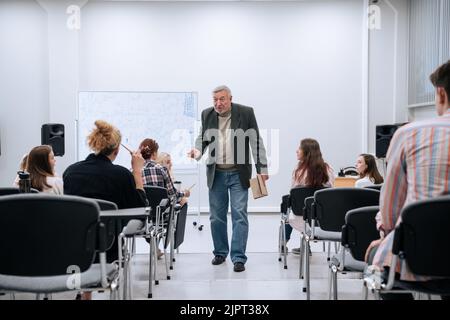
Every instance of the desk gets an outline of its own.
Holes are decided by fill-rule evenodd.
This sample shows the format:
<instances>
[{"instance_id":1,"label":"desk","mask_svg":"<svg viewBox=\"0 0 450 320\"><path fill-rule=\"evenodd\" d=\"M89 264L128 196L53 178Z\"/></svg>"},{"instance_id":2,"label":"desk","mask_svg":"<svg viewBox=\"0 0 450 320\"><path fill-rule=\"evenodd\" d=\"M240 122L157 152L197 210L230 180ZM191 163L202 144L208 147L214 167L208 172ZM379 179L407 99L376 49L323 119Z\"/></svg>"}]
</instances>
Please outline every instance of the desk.
<instances>
[{"instance_id":1,"label":"desk","mask_svg":"<svg viewBox=\"0 0 450 320\"><path fill-rule=\"evenodd\" d=\"M148 217L149 213L148 208L146 211L146 207L141 207L139 208L133 208L114 210L100 211L100 217L103 221L103 219L107 220L112 218L119 219L124 219L128 220L135 219L144 219Z\"/></svg>"},{"instance_id":2,"label":"desk","mask_svg":"<svg viewBox=\"0 0 450 320\"><path fill-rule=\"evenodd\" d=\"M354 187L355 185L356 180L360 179L357 177L337 177L335 178L334 187L340 188L345 187Z\"/></svg>"},{"instance_id":3,"label":"desk","mask_svg":"<svg viewBox=\"0 0 450 320\"><path fill-rule=\"evenodd\" d=\"M107 239L107 262L111 263L112 262L118 259L118 244L116 240L122 231L124 226L126 226L129 221L134 219L143 220L147 218L149 213L144 206L139 208L130 208L126 209L112 210L100 211L100 220L104 223L106 227Z\"/></svg>"}]
</instances>

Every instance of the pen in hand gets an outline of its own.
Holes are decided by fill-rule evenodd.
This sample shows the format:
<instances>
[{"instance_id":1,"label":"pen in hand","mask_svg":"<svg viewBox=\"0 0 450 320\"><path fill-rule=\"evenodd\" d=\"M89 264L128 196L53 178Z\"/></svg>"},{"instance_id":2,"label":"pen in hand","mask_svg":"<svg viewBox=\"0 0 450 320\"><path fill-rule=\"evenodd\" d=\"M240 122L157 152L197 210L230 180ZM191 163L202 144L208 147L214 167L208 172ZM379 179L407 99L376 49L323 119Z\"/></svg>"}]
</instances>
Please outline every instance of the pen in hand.
<instances>
[{"instance_id":1,"label":"pen in hand","mask_svg":"<svg viewBox=\"0 0 450 320\"><path fill-rule=\"evenodd\" d=\"M133 153L130 149L123 144L121 142L121 144L132 156Z\"/></svg>"}]
</instances>

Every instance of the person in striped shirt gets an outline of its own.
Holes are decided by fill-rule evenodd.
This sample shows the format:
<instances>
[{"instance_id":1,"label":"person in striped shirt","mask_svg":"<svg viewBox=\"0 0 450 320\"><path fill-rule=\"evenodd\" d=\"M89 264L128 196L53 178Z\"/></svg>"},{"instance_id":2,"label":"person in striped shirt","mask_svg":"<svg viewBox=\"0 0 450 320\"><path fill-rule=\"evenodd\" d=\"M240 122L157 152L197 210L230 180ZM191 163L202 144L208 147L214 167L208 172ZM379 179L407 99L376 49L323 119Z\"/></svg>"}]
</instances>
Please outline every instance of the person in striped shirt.
<instances>
[{"instance_id":1,"label":"person in striped shirt","mask_svg":"<svg viewBox=\"0 0 450 320\"><path fill-rule=\"evenodd\" d=\"M377 228L380 232L381 239L374 241L367 250L366 259L381 271L386 272L391 263L392 256L391 252L395 228L401 221L401 210L407 205L414 202L439 196L450 193L450 112L449 108L450 86L450 60L437 69L430 77L431 81L435 88L436 111L439 117L428 120L413 122L398 129L392 138L386 160L388 164L385 182L382 188L380 198L380 210L377 216ZM405 263L399 264L395 267L401 281L426 281L433 280L433 278L413 274ZM406 297L405 293L397 296Z\"/></svg>"}]
</instances>

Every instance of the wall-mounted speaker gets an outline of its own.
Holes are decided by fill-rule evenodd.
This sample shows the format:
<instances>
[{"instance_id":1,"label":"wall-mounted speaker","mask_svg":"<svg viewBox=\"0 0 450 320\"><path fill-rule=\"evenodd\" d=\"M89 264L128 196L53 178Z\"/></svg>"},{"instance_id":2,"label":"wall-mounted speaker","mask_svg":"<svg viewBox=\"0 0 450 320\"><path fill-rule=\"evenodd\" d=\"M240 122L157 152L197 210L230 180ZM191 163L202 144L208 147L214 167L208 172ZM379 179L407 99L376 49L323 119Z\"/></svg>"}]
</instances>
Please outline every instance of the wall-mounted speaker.
<instances>
[{"instance_id":1,"label":"wall-mounted speaker","mask_svg":"<svg viewBox=\"0 0 450 320\"><path fill-rule=\"evenodd\" d=\"M65 135L64 130L64 124L43 124L41 130L41 145L48 145L52 146L53 150L55 156L63 156L65 152L65 148L64 139Z\"/></svg>"},{"instance_id":2,"label":"wall-mounted speaker","mask_svg":"<svg viewBox=\"0 0 450 320\"><path fill-rule=\"evenodd\" d=\"M376 157L379 158L385 158L392 138L397 129L404 125L406 123L402 123L400 124L384 125L380 125L376 126Z\"/></svg>"}]
</instances>

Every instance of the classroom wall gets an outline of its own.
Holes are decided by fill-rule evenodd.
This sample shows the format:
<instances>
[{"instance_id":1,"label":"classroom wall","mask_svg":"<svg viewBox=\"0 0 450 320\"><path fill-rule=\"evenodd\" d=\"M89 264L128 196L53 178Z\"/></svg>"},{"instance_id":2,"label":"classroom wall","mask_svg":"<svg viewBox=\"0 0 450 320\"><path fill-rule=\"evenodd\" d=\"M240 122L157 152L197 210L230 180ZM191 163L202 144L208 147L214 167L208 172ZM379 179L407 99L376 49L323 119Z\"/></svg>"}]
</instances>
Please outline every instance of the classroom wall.
<instances>
[{"instance_id":1,"label":"classroom wall","mask_svg":"<svg viewBox=\"0 0 450 320\"><path fill-rule=\"evenodd\" d=\"M369 101L368 124L368 152L375 153L375 127L378 125L400 123L408 121L407 97L407 82L408 76L407 72L408 54L408 0L379 0L376 5L380 8L380 29L374 28L369 31Z\"/></svg>"},{"instance_id":2,"label":"classroom wall","mask_svg":"<svg viewBox=\"0 0 450 320\"><path fill-rule=\"evenodd\" d=\"M352 165L361 149L363 132L359 120L361 116L361 72L362 46L361 35L363 6L361 1L268 2L226 2L164 3L148 2L118 3L90 2L83 8L82 25L80 33L80 90L145 91L199 91L199 111L211 106L211 91L216 85L227 84L232 89L234 101L254 107L260 128L279 133L279 142L268 150L279 150L280 155L274 165L278 170L269 181L269 197L249 202L252 211L278 211L281 195L289 191L291 174L296 162L295 150L303 137L314 137L321 142L325 159L335 168ZM200 186L201 204L205 211L208 205L205 170L202 166ZM187 186L192 178L185 175L181 178Z\"/></svg>"},{"instance_id":3,"label":"classroom wall","mask_svg":"<svg viewBox=\"0 0 450 320\"><path fill-rule=\"evenodd\" d=\"M301 138L312 137L320 141L325 159L336 169L354 164L356 155L362 152L366 136L361 124L362 110L362 81L364 48L361 35L363 30L364 2L358 0L282 2L159 2L49 1L41 0L43 20L42 35L45 39L45 14L48 18L47 39L35 40L37 46L48 53L41 58L48 63L41 73L47 77L39 91L45 96L38 117L29 118L31 128L36 127L26 141L31 145L39 144L40 125L44 122L60 122L66 124L66 156L58 158L57 171L61 174L68 165L76 161L76 128L77 92L86 90L167 91L198 91L200 111L211 105L211 89L220 84L228 84L233 91L234 101L254 107L260 128L278 133L280 143L275 147L267 140L269 154L278 148L280 156L273 159L276 172L269 181L270 196L250 203L250 211L278 211L281 195L289 191L291 172L296 164L295 151ZM81 7L81 29L77 31L68 30L66 25L67 15L65 11L68 5L76 3ZM208 205L204 168L200 169L200 185L192 197L202 194L200 206L205 210ZM32 88L16 85L11 96L20 96L19 92L33 92ZM9 167L16 166L19 151L8 156ZM2 11L15 22L17 11ZM19 60L10 59L11 70L19 68ZM14 178L10 168L4 171L7 180ZM182 179L188 183L197 178L183 175ZM26 102L17 107L26 112ZM28 1L28 6L40 8L32 1ZM17 133L19 128L11 128L9 134ZM7 111L9 119L14 119L13 112ZM12 48L15 54L21 48ZM2 153L7 142L2 143Z\"/></svg>"},{"instance_id":4,"label":"classroom wall","mask_svg":"<svg viewBox=\"0 0 450 320\"><path fill-rule=\"evenodd\" d=\"M32 147L40 144L40 130L42 123L49 122L49 93L47 31L47 13L36 1L11 1L0 1L0 141L1 145L0 166L0 186L12 186L20 162L24 154Z\"/></svg>"}]
</instances>

